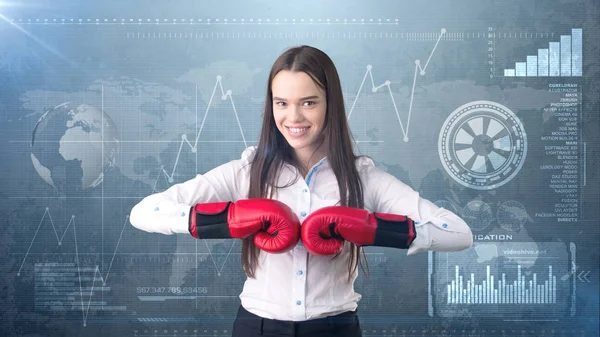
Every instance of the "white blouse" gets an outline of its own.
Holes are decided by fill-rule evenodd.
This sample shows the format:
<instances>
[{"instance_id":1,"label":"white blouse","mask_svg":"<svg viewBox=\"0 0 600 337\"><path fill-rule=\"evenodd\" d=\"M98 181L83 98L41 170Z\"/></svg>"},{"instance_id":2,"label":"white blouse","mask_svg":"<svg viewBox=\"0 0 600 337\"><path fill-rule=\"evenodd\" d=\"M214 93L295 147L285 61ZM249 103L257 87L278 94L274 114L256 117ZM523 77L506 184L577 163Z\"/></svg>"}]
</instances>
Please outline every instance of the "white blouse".
<instances>
[{"instance_id":1,"label":"white blouse","mask_svg":"<svg viewBox=\"0 0 600 337\"><path fill-rule=\"evenodd\" d=\"M261 251L255 278L247 278L240 296L241 303L246 310L265 318L299 321L307 320L355 310L361 295L354 291L354 284L358 271L354 273L352 280L348 283L348 260L350 251L348 243L339 257L332 260L330 256L316 256L308 253L300 241L291 251L281 254L272 254ZM419 193L390 174L376 167L371 159L362 157L355 161L363 184L364 208L369 211L406 215L415 221L417 236L407 251L407 256L428 250L446 252L463 250L472 246L473 240L470 228L459 216L420 197ZM256 148L252 146L244 150L240 159L228 162L188 181L174 185L165 191L147 196L132 208L129 220L133 226L147 232L167 234L188 233L188 216L190 207L198 203L246 199L249 185L250 159ZM304 179L300 178L291 186L278 190L274 198L287 204L302 221L312 212L322 207L334 205L339 201L338 183L326 157L314 165ZM285 186L301 174L291 165L285 164L279 177L278 186Z\"/></svg>"}]
</instances>

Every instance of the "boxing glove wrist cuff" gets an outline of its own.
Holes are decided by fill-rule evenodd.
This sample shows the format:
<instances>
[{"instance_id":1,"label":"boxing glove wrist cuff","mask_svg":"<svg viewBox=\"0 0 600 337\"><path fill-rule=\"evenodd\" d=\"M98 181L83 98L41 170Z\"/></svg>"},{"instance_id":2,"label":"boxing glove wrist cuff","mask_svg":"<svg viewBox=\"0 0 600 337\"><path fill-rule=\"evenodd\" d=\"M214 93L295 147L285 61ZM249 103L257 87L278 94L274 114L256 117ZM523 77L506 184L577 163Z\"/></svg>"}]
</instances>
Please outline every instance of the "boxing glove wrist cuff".
<instances>
[{"instance_id":1,"label":"boxing glove wrist cuff","mask_svg":"<svg viewBox=\"0 0 600 337\"><path fill-rule=\"evenodd\" d=\"M400 249L408 249L410 245L415 239L417 234L414 225L414 221L407 216L383 213L374 213L373 216L377 223L377 227L375 233L375 237L373 246L397 248Z\"/></svg>"},{"instance_id":2,"label":"boxing glove wrist cuff","mask_svg":"<svg viewBox=\"0 0 600 337\"><path fill-rule=\"evenodd\" d=\"M198 204L192 207L191 207L189 215L189 224L188 228L191 235L198 239L209 239L232 238L229 230L228 219L228 212L231 202L217 202L213 203L208 203Z\"/></svg>"}]
</instances>

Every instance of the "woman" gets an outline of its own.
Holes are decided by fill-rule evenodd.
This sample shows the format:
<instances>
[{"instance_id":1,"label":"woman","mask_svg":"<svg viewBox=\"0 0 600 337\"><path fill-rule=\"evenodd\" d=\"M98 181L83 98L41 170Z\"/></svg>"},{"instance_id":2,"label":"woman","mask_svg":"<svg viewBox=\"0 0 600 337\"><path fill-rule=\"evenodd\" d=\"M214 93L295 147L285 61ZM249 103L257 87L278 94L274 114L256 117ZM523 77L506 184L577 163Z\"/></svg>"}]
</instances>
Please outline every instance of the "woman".
<instances>
[{"instance_id":1,"label":"woman","mask_svg":"<svg viewBox=\"0 0 600 337\"><path fill-rule=\"evenodd\" d=\"M353 291L362 246L384 246L407 250L408 256L423 251L460 251L472 246L472 234L465 222L456 215L420 197L418 193L388 173L375 167L371 158L356 156L353 151L339 77L333 61L323 52L308 45L287 49L274 63L269 76L261 135L258 145L246 149L239 160L229 162L191 180L173 186L164 192L148 196L132 209L130 222L141 230L166 234L190 233L197 238L242 238L242 265L247 277L240 297L241 303L233 329L233 336L362 336L356 311L361 295Z\"/></svg>"}]
</instances>

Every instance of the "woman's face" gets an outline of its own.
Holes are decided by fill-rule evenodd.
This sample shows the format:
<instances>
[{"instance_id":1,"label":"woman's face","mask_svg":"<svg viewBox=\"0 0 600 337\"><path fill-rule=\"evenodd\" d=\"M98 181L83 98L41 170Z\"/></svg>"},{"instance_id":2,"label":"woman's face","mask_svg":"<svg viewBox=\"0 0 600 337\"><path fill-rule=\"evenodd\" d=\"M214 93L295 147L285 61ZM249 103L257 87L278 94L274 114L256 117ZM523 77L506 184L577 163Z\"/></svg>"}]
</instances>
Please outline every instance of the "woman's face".
<instances>
[{"instance_id":1,"label":"woman's face","mask_svg":"<svg viewBox=\"0 0 600 337\"><path fill-rule=\"evenodd\" d=\"M293 72L284 69L273 78L272 86L274 119L279 130L300 158L306 158L311 155L320 142L327 108L325 91L316 85L308 74L301 72Z\"/></svg>"}]
</instances>

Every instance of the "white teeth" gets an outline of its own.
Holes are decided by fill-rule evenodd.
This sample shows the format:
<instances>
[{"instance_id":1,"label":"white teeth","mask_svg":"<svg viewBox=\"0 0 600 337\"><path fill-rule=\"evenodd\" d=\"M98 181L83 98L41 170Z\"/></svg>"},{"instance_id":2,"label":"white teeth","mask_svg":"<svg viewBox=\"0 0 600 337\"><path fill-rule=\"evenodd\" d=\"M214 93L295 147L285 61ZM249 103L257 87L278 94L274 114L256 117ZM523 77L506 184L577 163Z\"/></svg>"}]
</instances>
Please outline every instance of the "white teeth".
<instances>
[{"instance_id":1,"label":"white teeth","mask_svg":"<svg viewBox=\"0 0 600 337\"><path fill-rule=\"evenodd\" d=\"M299 133L304 131L308 129L307 127L303 128L287 128L293 133Z\"/></svg>"}]
</instances>

